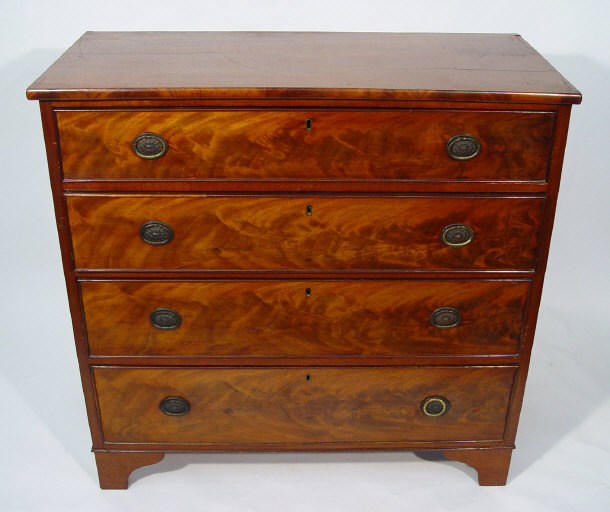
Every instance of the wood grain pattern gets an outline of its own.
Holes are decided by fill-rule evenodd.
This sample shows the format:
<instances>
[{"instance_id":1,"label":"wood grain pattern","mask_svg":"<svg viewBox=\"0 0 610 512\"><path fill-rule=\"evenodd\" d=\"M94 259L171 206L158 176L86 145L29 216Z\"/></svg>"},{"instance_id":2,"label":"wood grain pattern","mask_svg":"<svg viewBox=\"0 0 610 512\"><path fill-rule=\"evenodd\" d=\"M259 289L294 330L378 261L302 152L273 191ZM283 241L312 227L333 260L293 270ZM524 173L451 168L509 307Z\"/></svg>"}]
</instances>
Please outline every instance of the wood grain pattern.
<instances>
[{"instance_id":1,"label":"wood grain pattern","mask_svg":"<svg viewBox=\"0 0 610 512\"><path fill-rule=\"evenodd\" d=\"M163 459L165 454L162 452L118 452L96 451L95 455L100 487L102 489L127 489L129 475L137 468L158 463Z\"/></svg>"},{"instance_id":2,"label":"wood grain pattern","mask_svg":"<svg viewBox=\"0 0 610 512\"><path fill-rule=\"evenodd\" d=\"M62 182L63 189L68 192L97 192L108 193L123 192L166 193L171 192L194 193L226 193L237 192L262 193L285 192L306 194L323 192L338 193L352 192L357 193L459 193L542 194L547 192L548 185L544 182L488 181L437 181L381 180L358 181L352 180L329 180L325 181L299 180L236 180L224 181L191 179L185 180L154 180L150 181L134 180L107 180L66 180Z\"/></svg>"},{"instance_id":3,"label":"wood grain pattern","mask_svg":"<svg viewBox=\"0 0 610 512\"><path fill-rule=\"evenodd\" d=\"M444 456L449 459L468 464L476 470L478 474L478 481L480 486L502 486L506 484L513 448L482 448L480 449L469 449L447 450L443 451Z\"/></svg>"},{"instance_id":4,"label":"wood grain pattern","mask_svg":"<svg viewBox=\"0 0 610 512\"><path fill-rule=\"evenodd\" d=\"M102 488L125 488L132 468L159 461L165 451L243 451L436 449L477 469L481 485L504 485L514 443L536 323L560 179L571 103L580 103L581 94L516 34L87 33L28 89L27 97L41 99L41 111L64 270L93 442ZM428 332L421 323L435 299L449 296L465 315L459 331ZM158 162L139 162L128 147L135 130L161 131L170 141L170 152ZM171 332L173 344L147 324L147 312L159 295L184 313L184 329ZM484 150L473 162L457 163L444 156L445 140L458 128L480 137ZM168 246L152 247L139 240L138 227L148 219L169 222L177 235ZM440 230L455 221L475 227L475 242L459 250L440 245ZM447 416L425 417L418 408L423 397L444 393L453 403ZM179 418L162 415L157 406L164 397L182 394L192 402L191 413ZM303 117L313 119L312 130L304 130ZM306 286L313 290L309 300L300 294ZM305 216L305 204L313 205L313 216ZM469 289L451 287L458 280Z\"/></svg>"},{"instance_id":5,"label":"wood grain pattern","mask_svg":"<svg viewBox=\"0 0 610 512\"><path fill-rule=\"evenodd\" d=\"M127 179L134 180L182 179L355 180L498 180L545 181L555 118L551 112L513 112L434 110L353 111L335 110L235 110L213 111L200 109L155 111L69 110L56 112L62 154L63 176L71 180L94 179ZM168 153L159 159L148 160L138 157L132 150L131 141L142 132L153 132L163 136L169 143ZM477 137L481 143L481 153L470 161L457 161L447 155L445 147L450 137L466 133ZM306 129L306 119L311 120L311 129Z\"/></svg>"},{"instance_id":6,"label":"wood grain pattern","mask_svg":"<svg viewBox=\"0 0 610 512\"><path fill-rule=\"evenodd\" d=\"M80 283L87 328L89 349L92 355L207 356L326 356L512 354L518 353L530 284L526 281L471 281L449 280L401 281L264 281L86 281ZM439 329L430 324L430 315L438 307L457 307L463 318L459 326L451 329ZM176 330L161 330L151 326L149 314L160 307L173 309L181 315L182 321Z\"/></svg>"},{"instance_id":7,"label":"wood grain pattern","mask_svg":"<svg viewBox=\"0 0 610 512\"><path fill-rule=\"evenodd\" d=\"M76 268L189 269L257 270L304 269L350 270L365 269L428 269L432 270L487 269L532 269L535 264L539 226L544 203L543 198L451 197L313 197L203 197L161 197L75 195L67 197ZM152 246L143 242L138 234L141 224L153 220L168 223L176 235L168 245ZM456 223L470 224L475 233L473 242L462 248L448 247L441 242L440 235L445 226ZM312 205L312 215L306 215L306 205Z\"/></svg>"},{"instance_id":8,"label":"wood grain pattern","mask_svg":"<svg viewBox=\"0 0 610 512\"><path fill-rule=\"evenodd\" d=\"M515 369L511 367L437 368L289 368L191 369L95 367L94 373L104 438L107 442L199 443L248 442L254 443L331 442L356 441L362 443L420 441L502 440ZM159 403L168 396L181 396L190 403L190 411L184 416L167 416L159 410ZM423 399L438 395L446 398L452 403L447 413L438 417L425 416L419 407Z\"/></svg>"},{"instance_id":9,"label":"wood grain pattern","mask_svg":"<svg viewBox=\"0 0 610 512\"><path fill-rule=\"evenodd\" d=\"M528 321L526 327L522 354L520 358L520 368L516 381L506 433L509 443L514 444L516 437L521 408L523 400L531 353L533 345L549 251L554 222L555 211L559 192L564 154L568 135L568 130L571 111L571 106L563 106L559 109L556 133L550 166L550 174L548 198L548 204L546 208L540 235L540 244L541 250L539 254L528 311Z\"/></svg>"},{"instance_id":10,"label":"wood grain pattern","mask_svg":"<svg viewBox=\"0 0 610 512\"><path fill-rule=\"evenodd\" d=\"M27 96L32 99L165 98L169 100L187 98L300 98L377 98L431 100L502 101L553 103L579 103L581 94L543 58L519 36L514 34L343 33L255 32L87 32L27 90Z\"/></svg>"},{"instance_id":11,"label":"wood grain pattern","mask_svg":"<svg viewBox=\"0 0 610 512\"><path fill-rule=\"evenodd\" d=\"M71 247L71 237L68 220L67 207L61 184L61 160L52 104L46 102L40 102L40 107L51 189L63 270L74 336L75 346L79 369L85 401L88 422L94 447L101 445L102 441L101 427L98 414L92 375L89 366L89 356L86 341L86 334L77 279L75 278Z\"/></svg>"}]
</instances>

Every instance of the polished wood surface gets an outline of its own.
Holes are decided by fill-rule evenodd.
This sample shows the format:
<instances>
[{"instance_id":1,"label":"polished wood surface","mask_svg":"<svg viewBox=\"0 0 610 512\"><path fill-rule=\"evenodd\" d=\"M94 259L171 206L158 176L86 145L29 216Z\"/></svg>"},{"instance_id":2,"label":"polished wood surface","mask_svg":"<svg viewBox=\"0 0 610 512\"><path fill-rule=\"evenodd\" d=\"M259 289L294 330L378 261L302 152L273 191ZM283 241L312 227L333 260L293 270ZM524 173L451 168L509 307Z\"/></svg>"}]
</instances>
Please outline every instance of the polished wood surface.
<instances>
[{"instance_id":1,"label":"polished wood surface","mask_svg":"<svg viewBox=\"0 0 610 512\"><path fill-rule=\"evenodd\" d=\"M535 264L538 234L544 202L542 198L452 197L332 197L325 196L279 197L160 197L75 195L67 198L76 268L191 269L327 269L331 270L384 269L532 269ZM168 245L154 246L144 243L138 235L140 226L146 221L160 221L170 225L176 234ZM445 226L462 222L471 226L475 234L473 242L463 248L448 247L439 239ZM313 208L310 216L306 214L308 204Z\"/></svg>"},{"instance_id":2,"label":"polished wood surface","mask_svg":"<svg viewBox=\"0 0 610 512\"><path fill-rule=\"evenodd\" d=\"M61 250L86 405L102 488L125 488L131 469L157 461L167 452L436 449L477 469L481 485L502 485L505 481L518 423L541 296L572 103L580 103L580 94L517 35L417 34L181 33L87 33L27 91L28 97L42 99L41 110ZM142 162L131 151L132 131L158 131L170 141L168 154L156 161ZM482 153L469 162L454 162L444 154L446 141L458 128L475 134L482 142ZM462 325L440 333L429 325L429 311L437 300L450 298L463 314ZM169 222L176 234L169 245L152 247L138 239L139 226L148 219ZM176 307L183 315L183 326L163 333L149 326L149 307ZM447 248L439 242L441 229L455 222L473 226L475 241L463 248ZM420 413L421 394L447 394L452 404L447 415L432 419ZM183 392L194 406L185 417L167 417L158 410L160 400Z\"/></svg>"},{"instance_id":3,"label":"polished wood surface","mask_svg":"<svg viewBox=\"0 0 610 512\"><path fill-rule=\"evenodd\" d=\"M61 262L65 280L76 353L84 396L88 422L94 447L100 447L102 440L92 376L89 366L89 356L86 344L86 328L84 324L78 283L75 277L71 246L71 239L67 216L67 208L61 182L61 161L52 105L46 101L39 103L51 189L59 243L61 251Z\"/></svg>"},{"instance_id":4,"label":"polished wood surface","mask_svg":"<svg viewBox=\"0 0 610 512\"><path fill-rule=\"evenodd\" d=\"M366 111L322 110L253 110L213 111L201 110L149 111L68 110L56 112L61 146L64 178L72 180L93 179L128 179L132 180L187 179L352 180L468 180L545 181L555 116L552 112L510 112L435 110L370 110ZM137 156L132 149L132 140L139 134L148 132L160 134L169 144L169 152L160 158L149 160ZM469 134L479 138L482 152L470 161L458 161L447 156L446 145L451 136Z\"/></svg>"},{"instance_id":5,"label":"polished wood surface","mask_svg":"<svg viewBox=\"0 0 610 512\"><path fill-rule=\"evenodd\" d=\"M139 281L83 281L81 286L88 336L89 349L92 355L207 356L334 356L415 355L518 354L525 318L525 311L530 285L528 281L415 280L409 281L284 281ZM431 325L430 316L437 308L451 306L462 314L462 322L452 329L440 329ZM182 321L176 330L161 330L151 325L149 314L159 308L170 308L179 313Z\"/></svg>"},{"instance_id":6,"label":"polished wood surface","mask_svg":"<svg viewBox=\"0 0 610 512\"><path fill-rule=\"evenodd\" d=\"M102 489L127 489L129 475L137 468L158 463L164 458L165 453L161 452L119 452L97 451L95 455L100 487Z\"/></svg>"},{"instance_id":7,"label":"polished wood surface","mask_svg":"<svg viewBox=\"0 0 610 512\"><path fill-rule=\"evenodd\" d=\"M273 368L189 369L96 367L94 373L104 440L110 442L206 443L243 442L280 444L295 442L333 442L350 441L367 443L417 441L502 440L515 371L514 367L432 368ZM190 410L185 416L167 416L160 411L158 404L167 397L182 397L190 403ZM420 409L421 402L431 396L442 396L451 402L447 413L437 417L426 416Z\"/></svg>"},{"instance_id":8,"label":"polished wood surface","mask_svg":"<svg viewBox=\"0 0 610 512\"><path fill-rule=\"evenodd\" d=\"M543 103L580 103L580 93L517 34L348 33L258 32L87 32L27 90L29 99L164 98L254 97L377 98L432 100L443 99L477 101L527 101Z\"/></svg>"},{"instance_id":9,"label":"polished wood surface","mask_svg":"<svg viewBox=\"0 0 610 512\"><path fill-rule=\"evenodd\" d=\"M520 370L517 377L509 416L507 420L507 439L510 444L514 444L522 406L531 355L537 323L538 315L548 258L562 173L563 159L567 141L569 123L571 112L571 107L566 105L559 108L557 126L550 163L548 202L545 212L540 237L540 252L538 258L535 278L533 282L532 291L528 308L528 320L525 333L522 353L520 359Z\"/></svg>"},{"instance_id":10,"label":"polished wood surface","mask_svg":"<svg viewBox=\"0 0 610 512\"><path fill-rule=\"evenodd\" d=\"M467 464L474 468L478 474L478 483L482 486L502 486L506 484L513 448L508 448L490 448L464 449L444 450L443 454L446 458Z\"/></svg>"}]
</instances>

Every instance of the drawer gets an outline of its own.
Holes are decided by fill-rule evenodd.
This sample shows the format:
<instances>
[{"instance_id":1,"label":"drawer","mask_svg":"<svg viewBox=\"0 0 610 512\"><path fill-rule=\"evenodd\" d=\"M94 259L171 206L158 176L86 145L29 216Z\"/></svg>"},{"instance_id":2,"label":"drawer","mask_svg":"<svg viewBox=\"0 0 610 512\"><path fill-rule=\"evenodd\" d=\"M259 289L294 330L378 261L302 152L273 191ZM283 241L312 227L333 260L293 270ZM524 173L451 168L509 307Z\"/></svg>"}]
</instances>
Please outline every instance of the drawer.
<instances>
[{"instance_id":1,"label":"drawer","mask_svg":"<svg viewBox=\"0 0 610 512\"><path fill-rule=\"evenodd\" d=\"M399 368L395 367L361 368L244 368L236 369L218 368L154 368L96 367L93 371L104 440L111 443L155 443L178 444L251 443L368 442L479 441L502 440L516 367ZM185 415L169 415L161 411L161 404L168 398L187 400L189 407ZM180 414L185 412L184 402L173 400L163 404L167 411ZM435 413L445 412L438 416L428 416L422 410L422 402L431 397L440 397L428 412Z\"/></svg>"},{"instance_id":2,"label":"drawer","mask_svg":"<svg viewBox=\"0 0 610 512\"><path fill-rule=\"evenodd\" d=\"M160 111L56 110L64 178L72 180L102 179L157 180L195 179L236 180L262 179L271 180L493 180L545 181L555 125L555 114L550 112L413 110L380 111L318 110L176 110L168 109ZM477 137L481 152L470 160L455 160L447 154L447 142L462 133ZM156 158L139 157L133 148L134 140L137 147L153 156L167 150L163 156ZM135 138L144 133L153 133L163 139Z\"/></svg>"},{"instance_id":3,"label":"drawer","mask_svg":"<svg viewBox=\"0 0 610 512\"><path fill-rule=\"evenodd\" d=\"M270 280L254 281L139 281L83 281L81 287L90 353L94 355L129 356L394 356L408 355L501 355L518 353L525 319L525 310L530 287L529 281L399 280L291 281Z\"/></svg>"},{"instance_id":4,"label":"drawer","mask_svg":"<svg viewBox=\"0 0 610 512\"><path fill-rule=\"evenodd\" d=\"M288 196L266 197L227 196L221 197L195 196L131 196L71 195L67 201L76 268L104 269L313 270L405 269L464 270L534 269L540 223L545 200L537 197L438 197L336 196L300 197Z\"/></svg>"}]
</instances>

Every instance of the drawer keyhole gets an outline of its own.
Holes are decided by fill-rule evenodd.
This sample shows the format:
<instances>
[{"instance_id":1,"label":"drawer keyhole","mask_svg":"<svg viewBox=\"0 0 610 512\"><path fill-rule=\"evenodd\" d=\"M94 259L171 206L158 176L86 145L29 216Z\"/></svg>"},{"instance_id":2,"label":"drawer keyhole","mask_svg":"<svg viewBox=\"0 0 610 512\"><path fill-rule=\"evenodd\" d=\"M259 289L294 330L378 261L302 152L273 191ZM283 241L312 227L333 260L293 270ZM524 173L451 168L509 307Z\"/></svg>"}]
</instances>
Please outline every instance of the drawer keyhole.
<instances>
[{"instance_id":1,"label":"drawer keyhole","mask_svg":"<svg viewBox=\"0 0 610 512\"><path fill-rule=\"evenodd\" d=\"M307 205L306 208L306 214L307 216L311 216L312 214L312 205Z\"/></svg>"},{"instance_id":2,"label":"drawer keyhole","mask_svg":"<svg viewBox=\"0 0 610 512\"><path fill-rule=\"evenodd\" d=\"M312 119L306 119L305 126L306 126L306 130L311 130L312 128L312 123L313 123Z\"/></svg>"},{"instance_id":3,"label":"drawer keyhole","mask_svg":"<svg viewBox=\"0 0 610 512\"><path fill-rule=\"evenodd\" d=\"M311 289L309 288L305 288L305 294L307 298L311 297Z\"/></svg>"}]
</instances>

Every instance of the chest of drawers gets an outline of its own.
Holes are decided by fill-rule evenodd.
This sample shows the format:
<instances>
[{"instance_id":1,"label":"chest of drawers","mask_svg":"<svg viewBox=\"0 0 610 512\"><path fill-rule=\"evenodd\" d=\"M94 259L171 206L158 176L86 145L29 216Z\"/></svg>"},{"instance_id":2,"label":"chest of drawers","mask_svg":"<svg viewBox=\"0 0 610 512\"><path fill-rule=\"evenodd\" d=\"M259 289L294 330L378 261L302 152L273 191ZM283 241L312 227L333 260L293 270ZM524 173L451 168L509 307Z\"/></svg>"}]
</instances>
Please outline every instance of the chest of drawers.
<instances>
[{"instance_id":1,"label":"chest of drawers","mask_svg":"<svg viewBox=\"0 0 610 512\"><path fill-rule=\"evenodd\" d=\"M28 89L28 97L40 102L59 235L80 368L101 488L124 488L133 469L160 461L166 452L380 450L438 450L477 469L481 485L503 485L506 480L524 390L548 251L571 107L581 95L518 35L270 33L87 33Z\"/></svg>"}]
</instances>

